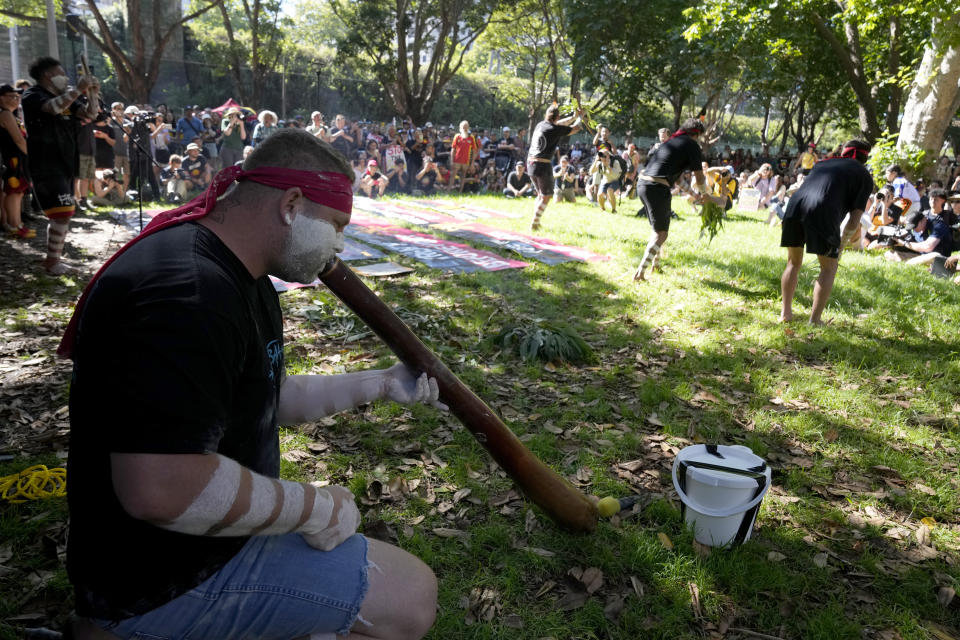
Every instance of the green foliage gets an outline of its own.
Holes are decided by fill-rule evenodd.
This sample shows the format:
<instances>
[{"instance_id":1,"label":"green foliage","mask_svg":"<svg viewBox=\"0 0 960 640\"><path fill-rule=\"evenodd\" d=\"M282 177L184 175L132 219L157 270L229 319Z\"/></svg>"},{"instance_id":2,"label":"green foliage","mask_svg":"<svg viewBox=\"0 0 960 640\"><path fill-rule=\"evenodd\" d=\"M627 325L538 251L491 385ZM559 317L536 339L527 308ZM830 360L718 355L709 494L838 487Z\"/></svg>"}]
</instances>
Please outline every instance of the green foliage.
<instances>
[{"instance_id":1,"label":"green foliage","mask_svg":"<svg viewBox=\"0 0 960 640\"><path fill-rule=\"evenodd\" d=\"M700 213L701 222L700 237L707 236L709 244L723 227L723 223L725 212L723 207L709 200L704 200Z\"/></svg>"},{"instance_id":2,"label":"green foliage","mask_svg":"<svg viewBox=\"0 0 960 640\"><path fill-rule=\"evenodd\" d=\"M885 168L890 165L899 164L905 175L912 181L925 176L930 177L934 169L936 158L929 156L926 151L911 144L897 146L899 134L895 133L885 132L876 142L873 146L867 163L876 183L880 185L886 183Z\"/></svg>"},{"instance_id":3,"label":"green foliage","mask_svg":"<svg viewBox=\"0 0 960 640\"><path fill-rule=\"evenodd\" d=\"M494 341L506 350L514 352L524 361L531 362L538 360L549 362L569 362L577 364L594 361L593 349L574 330L566 326L543 322L533 325L523 326L511 325L504 328Z\"/></svg>"}]
</instances>

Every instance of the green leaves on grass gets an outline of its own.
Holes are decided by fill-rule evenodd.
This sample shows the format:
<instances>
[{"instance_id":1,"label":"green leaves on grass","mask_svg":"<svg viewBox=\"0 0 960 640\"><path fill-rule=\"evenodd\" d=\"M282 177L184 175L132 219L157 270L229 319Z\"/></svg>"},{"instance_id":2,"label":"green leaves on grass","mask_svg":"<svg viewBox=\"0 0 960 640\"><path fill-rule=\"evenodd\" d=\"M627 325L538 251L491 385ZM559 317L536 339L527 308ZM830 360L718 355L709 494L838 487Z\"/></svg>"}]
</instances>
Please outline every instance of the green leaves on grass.
<instances>
[{"instance_id":1,"label":"green leaves on grass","mask_svg":"<svg viewBox=\"0 0 960 640\"><path fill-rule=\"evenodd\" d=\"M577 364L594 361L593 349L570 327L542 323L529 326L509 325L502 330L494 341L505 350L515 352L523 361L530 362L537 360L548 362L564 361Z\"/></svg>"}]
</instances>

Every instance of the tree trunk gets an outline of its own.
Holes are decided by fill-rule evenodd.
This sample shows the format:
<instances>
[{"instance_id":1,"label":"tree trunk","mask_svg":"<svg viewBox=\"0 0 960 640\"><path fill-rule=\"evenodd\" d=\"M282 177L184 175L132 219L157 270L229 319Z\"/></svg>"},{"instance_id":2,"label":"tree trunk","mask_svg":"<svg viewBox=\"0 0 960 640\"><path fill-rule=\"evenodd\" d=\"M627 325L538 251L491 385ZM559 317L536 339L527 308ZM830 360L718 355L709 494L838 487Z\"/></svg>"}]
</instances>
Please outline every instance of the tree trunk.
<instances>
[{"instance_id":1,"label":"tree trunk","mask_svg":"<svg viewBox=\"0 0 960 640\"><path fill-rule=\"evenodd\" d=\"M768 131L771 107L769 102L766 102L764 108L763 122L760 131L761 138L761 142L764 146L769 144L767 136Z\"/></svg>"},{"instance_id":2,"label":"tree trunk","mask_svg":"<svg viewBox=\"0 0 960 640\"><path fill-rule=\"evenodd\" d=\"M934 157L938 155L951 119L960 107L960 47L954 42L950 47L946 43L960 27L960 11L943 22L934 21L931 41L926 48L905 107L898 142L900 148L911 145L925 150Z\"/></svg>"},{"instance_id":3,"label":"tree trunk","mask_svg":"<svg viewBox=\"0 0 960 640\"><path fill-rule=\"evenodd\" d=\"M827 43L843 69L856 96L858 105L858 119L861 133L868 143L872 144L880 135L877 113L876 103L866 79L863 64L862 53L857 26L851 22L844 22L844 30L847 44L841 42L826 21L816 11L810 11L809 16L817 32Z\"/></svg>"},{"instance_id":4,"label":"tree trunk","mask_svg":"<svg viewBox=\"0 0 960 640\"><path fill-rule=\"evenodd\" d=\"M886 116L886 133L898 132L899 126L898 120L902 101L903 88L896 80L892 80L889 84L889 97ZM890 21L890 47L888 57L888 66L887 71L890 78L895 79L899 73L900 63L900 25L899 14L894 14Z\"/></svg>"}]
</instances>

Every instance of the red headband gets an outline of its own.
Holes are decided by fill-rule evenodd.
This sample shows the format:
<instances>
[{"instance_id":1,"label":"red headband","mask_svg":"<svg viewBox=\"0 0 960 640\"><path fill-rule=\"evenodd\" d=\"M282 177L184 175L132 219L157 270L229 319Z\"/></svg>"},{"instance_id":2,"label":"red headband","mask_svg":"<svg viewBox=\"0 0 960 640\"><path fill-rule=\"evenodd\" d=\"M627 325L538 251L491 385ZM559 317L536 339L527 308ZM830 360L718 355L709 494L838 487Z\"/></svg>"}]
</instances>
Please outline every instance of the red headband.
<instances>
[{"instance_id":1,"label":"red headband","mask_svg":"<svg viewBox=\"0 0 960 640\"><path fill-rule=\"evenodd\" d=\"M681 135L691 135L695 133L703 133L699 128L689 129L680 128L671 136L671 140L672 139Z\"/></svg>"},{"instance_id":2,"label":"red headband","mask_svg":"<svg viewBox=\"0 0 960 640\"><path fill-rule=\"evenodd\" d=\"M65 358L72 357L77 328L83 307L94 284L109 265L135 243L156 232L183 222L200 219L215 209L217 199L236 181L248 180L278 189L299 188L305 197L312 201L348 214L352 212L352 181L343 174L335 172L321 172L275 167L259 167L246 171L236 165L224 169L215 176L207 190L183 206L162 213L154 217L141 233L122 247L104 263L87 285L76 306L57 351L58 355Z\"/></svg>"},{"instance_id":3,"label":"red headband","mask_svg":"<svg viewBox=\"0 0 960 640\"><path fill-rule=\"evenodd\" d=\"M861 162L865 163L869 156L869 151L853 146L849 146L842 149L840 156L842 158L855 159Z\"/></svg>"}]
</instances>

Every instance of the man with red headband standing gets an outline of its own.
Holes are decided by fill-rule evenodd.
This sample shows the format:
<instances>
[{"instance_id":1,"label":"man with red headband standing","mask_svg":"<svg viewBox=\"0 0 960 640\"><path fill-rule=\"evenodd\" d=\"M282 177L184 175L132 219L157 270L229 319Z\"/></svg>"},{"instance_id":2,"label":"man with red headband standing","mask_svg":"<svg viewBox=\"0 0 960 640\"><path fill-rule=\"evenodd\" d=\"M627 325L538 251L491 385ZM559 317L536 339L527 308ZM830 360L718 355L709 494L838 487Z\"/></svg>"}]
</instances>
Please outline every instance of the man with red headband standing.
<instances>
[{"instance_id":1,"label":"man with red headband standing","mask_svg":"<svg viewBox=\"0 0 960 640\"><path fill-rule=\"evenodd\" d=\"M634 276L634 281L644 281L647 268L658 263L660 251L667 239L671 216L671 190L683 172L689 170L694 172L698 193L691 191L687 192L700 202L705 198L713 198L705 194L707 189L704 175L699 137L706 129L698 118L688 118L669 140L657 147L643 172L639 176L637 192L646 210L653 232Z\"/></svg>"},{"instance_id":2,"label":"man with red headband standing","mask_svg":"<svg viewBox=\"0 0 960 640\"><path fill-rule=\"evenodd\" d=\"M807 253L818 255L820 272L814 286L813 301L810 318L811 324L822 324L821 316L831 293L842 247L859 233L861 216L874 186L873 178L865 166L871 147L861 140L851 140L844 145L840 157L817 163L790 201L783 219L781 246L788 249L787 265L781 277L782 305L780 321L787 322L793 320L792 303L798 281L805 245Z\"/></svg>"},{"instance_id":3,"label":"man with red headband standing","mask_svg":"<svg viewBox=\"0 0 960 640\"><path fill-rule=\"evenodd\" d=\"M279 480L278 424L302 424L379 399L438 404L436 382L403 366L331 376L285 375L281 307L267 273L289 281L311 282L343 246L343 231L351 216L352 167L326 143L299 129L282 129L257 146L243 166L224 169L204 195L174 211L162 214L106 264L82 296L59 351L75 359L70 399L71 419L68 572L76 591L77 637L149 637L334 639L334 633L359 638L420 638L431 628L436 608L436 579L428 567L404 550L355 534L361 518L352 494L345 487Z\"/></svg>"}]
</instances>

